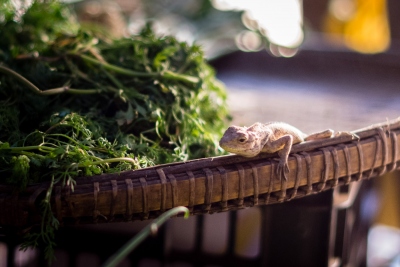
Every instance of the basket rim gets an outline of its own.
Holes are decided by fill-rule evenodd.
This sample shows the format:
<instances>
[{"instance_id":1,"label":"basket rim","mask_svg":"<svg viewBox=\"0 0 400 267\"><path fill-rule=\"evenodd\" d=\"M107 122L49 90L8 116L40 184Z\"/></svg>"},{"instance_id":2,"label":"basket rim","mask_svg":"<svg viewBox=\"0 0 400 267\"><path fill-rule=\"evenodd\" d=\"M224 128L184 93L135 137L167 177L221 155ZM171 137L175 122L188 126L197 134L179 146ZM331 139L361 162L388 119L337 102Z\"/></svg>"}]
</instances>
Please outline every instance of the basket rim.
<instances>
[{"instance_id":1,"label":"basket rim","mask_svg":"<svg viewBox=\"0 0 400 267\"><path fill-rule=\"evenodd\" d=\"M400 159L400 118L376 124L351 132L360 139L347 135L301 143L293 146L289 158L290 174L288 180L278 180L275 170L277 165L276 154L263 154L250 158L233 155L205 158L150 167L142 169L122 172L118 174L105 174L77 179L74 192L70 187L54 186L52 194L52 206L59 221L65 224L108 222L140 220L156 217L164 211L177 206L187 206L192 214L202 214L240 209L248 206L278 203L320 192L348 183L381 175L386 172L397 169L397 163ZM28 186L24 192L16 192L12 186L0 185L0 222L2 226L12 225L25 226L37 223L40 218L39 204L50 183L46 182Z\"/></svg>"}]
</instances>

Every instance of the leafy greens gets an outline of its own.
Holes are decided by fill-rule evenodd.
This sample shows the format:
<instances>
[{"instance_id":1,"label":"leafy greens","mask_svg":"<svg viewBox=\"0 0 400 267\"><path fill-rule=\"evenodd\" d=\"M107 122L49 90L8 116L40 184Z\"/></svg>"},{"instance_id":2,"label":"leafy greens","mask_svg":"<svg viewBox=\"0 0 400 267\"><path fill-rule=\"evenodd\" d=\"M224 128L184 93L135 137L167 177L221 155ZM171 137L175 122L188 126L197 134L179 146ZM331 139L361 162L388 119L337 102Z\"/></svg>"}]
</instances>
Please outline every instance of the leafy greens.
<instances>
[{"instance_id":1,"label":"leafy greens","mask_svg":"<svg viewBox=\"0 0 400 267\"><path fill-rule=\"evenodd\" d=\"M54 231L59 225L51 210L51 200L52 186L57 183L73 187L77 178L105 173L115 173L165 163L221 154L217 141L223 132L228 115L225 102L226 96L223 86L215 77L214 71L206 62L200 47L181 43L171 36L157 37L148 24L138 36L116 39L99 36L81 27L68 7L56 1L37 0L22 13L9 0L0 6L0 14L4 14L0 21L0 114L0 183L15 185L21 191L30 184L50 181L50 186L42 203L42 222L40 230L29 234L22 248L43 243L46 247L46 256L52 258Z\"/></svg>"}]
</instances>

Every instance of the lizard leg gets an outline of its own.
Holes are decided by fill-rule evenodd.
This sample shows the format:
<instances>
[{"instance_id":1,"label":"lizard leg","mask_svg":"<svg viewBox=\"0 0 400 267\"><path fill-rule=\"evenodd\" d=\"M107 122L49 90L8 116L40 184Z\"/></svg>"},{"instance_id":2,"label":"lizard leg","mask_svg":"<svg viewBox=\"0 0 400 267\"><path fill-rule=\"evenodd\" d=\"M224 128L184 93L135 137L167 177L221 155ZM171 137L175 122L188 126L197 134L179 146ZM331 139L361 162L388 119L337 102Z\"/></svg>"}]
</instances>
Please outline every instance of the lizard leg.
<instances>
[{"instance_id":1,"label":"lizard leg","mask_svg":"<svg viewBox=\"0 0 400 267\"><path fill-rule=\"evenodd\" d=\"M276 171L277 176L282 180L282 178L286 180L287 180L287 173L289 172L288 161L288 156L292 146L293 141L293 137L290 135L284 135L278 139L268 144L266 148L268 151L268 153L273 153L277 151L280 158Z\"/></svg>"},{"instance_id":2,"label":"lizard leg","mask_svg":"<svg viewBox=\"0 0 400 267\"><path fill-rule=\"evenodd\" d=\"M305 138L305 141L308 141L322 139L334 137L345 136L352 136L353 139L360 139L359 136L351 132L346 132L348 131L342 132L336 132L336 134L333 130L329 129L321 132L313 133L309 135Z\"/></svg>"},{"instance_id":3,"label":"lizard leg","mask_svg":"<svg viewBox=\"0 0 400 267\"><path fill-rule=\"evenodd\" d=\"M330 129L326 130L321 132L313 133L309 135L305 138L305 141L315 140L319 139L323 139L332 137L334 131Z\"/></svg>"}]
</instances>

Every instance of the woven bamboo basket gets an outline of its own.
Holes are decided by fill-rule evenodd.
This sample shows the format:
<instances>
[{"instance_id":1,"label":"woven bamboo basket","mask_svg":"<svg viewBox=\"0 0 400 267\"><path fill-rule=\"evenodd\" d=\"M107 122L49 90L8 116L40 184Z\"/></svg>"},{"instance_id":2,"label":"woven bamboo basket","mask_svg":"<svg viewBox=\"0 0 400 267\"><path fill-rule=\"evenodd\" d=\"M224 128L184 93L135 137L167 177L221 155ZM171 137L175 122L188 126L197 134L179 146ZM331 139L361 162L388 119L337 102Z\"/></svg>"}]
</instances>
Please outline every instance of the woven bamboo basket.
<instances>
[{"instance_id":1,"label":"woven bamboo basket","mask_svg":"<svg viewBox=\"0 0 400 267\"><path fill-rule=\"evenodd\" d=\"M289 169L288 180L280 180L276 174L278 156L274 154L261 154L252 158L246 158L234 155L200 159L190 161L156 166L139 170L122 172L118 174L106 174L78 179L73 192L69 187L55 186L52 195L52 207L61 224L91 223L144 220L156 217L161 213L176 206L187 206L192 214L205 214L245 208L250 206L279 203L313 194L355 181L378 176L397 169L400 155L400 118L368 127L352 132L359 137L343 136L293 145L289 159ZM29 186L25 192L17 192L10 186L0 185L0 226L26 227L40 222L40 214L39 205L49 185L48 183Z\"/></svg>"}]
</instances>

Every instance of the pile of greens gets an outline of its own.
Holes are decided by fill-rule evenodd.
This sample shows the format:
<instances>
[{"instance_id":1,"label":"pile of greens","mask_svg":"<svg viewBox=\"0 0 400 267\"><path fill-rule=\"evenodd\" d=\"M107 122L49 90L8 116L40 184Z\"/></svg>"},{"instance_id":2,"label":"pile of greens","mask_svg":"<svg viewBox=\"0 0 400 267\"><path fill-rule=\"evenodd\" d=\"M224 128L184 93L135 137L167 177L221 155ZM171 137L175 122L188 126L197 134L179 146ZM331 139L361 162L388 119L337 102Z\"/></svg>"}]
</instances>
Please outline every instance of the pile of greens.
<instances>
[{"instance_id":1,"label":"pile of greens","mask_svg":"<svg viewBox=\"0 0 400 267\"><path fill-rule=\"evenodd\" d=\"M171 162L211 156L220 154L218 139L222 135L227 117L224 88L215 78L214 70L205 62L201 48L178 42L174 37L157 37L148 25L139 35L115 40L84 29L76 20L68 7L55 1L37 0L24 10L15 6L15 1L7 0L0 7L0 183L15 185L20 191L30 184L51 181L50 186L42 205L42 224L39 231L30 233L24 247L45 243L47 254L50 258L54 244L52 238L59 223L52 214L50 202L52 185L58 183L73 187L77 178L105 173L113 173Z\"/></svg>"}]
</instances>

